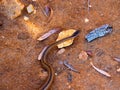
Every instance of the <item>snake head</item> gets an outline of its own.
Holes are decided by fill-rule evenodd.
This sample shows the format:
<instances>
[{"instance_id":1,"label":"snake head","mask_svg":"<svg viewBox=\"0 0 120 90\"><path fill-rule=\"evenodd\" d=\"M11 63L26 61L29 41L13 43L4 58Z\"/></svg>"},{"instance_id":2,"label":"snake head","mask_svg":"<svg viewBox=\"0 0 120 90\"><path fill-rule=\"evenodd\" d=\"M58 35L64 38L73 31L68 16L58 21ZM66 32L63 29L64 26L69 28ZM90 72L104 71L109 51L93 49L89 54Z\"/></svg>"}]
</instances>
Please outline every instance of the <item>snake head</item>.
<instances>
[{"instance_id":1,"label":"snake head","mask_svg":"<svg viewBox=\"0 0 120 90\"><path fill-rule=\"evenodd\" d=\"M71 37L75 37L81 32L78 30L76 30L72 35Z\"/></svg>"}]
</instances>

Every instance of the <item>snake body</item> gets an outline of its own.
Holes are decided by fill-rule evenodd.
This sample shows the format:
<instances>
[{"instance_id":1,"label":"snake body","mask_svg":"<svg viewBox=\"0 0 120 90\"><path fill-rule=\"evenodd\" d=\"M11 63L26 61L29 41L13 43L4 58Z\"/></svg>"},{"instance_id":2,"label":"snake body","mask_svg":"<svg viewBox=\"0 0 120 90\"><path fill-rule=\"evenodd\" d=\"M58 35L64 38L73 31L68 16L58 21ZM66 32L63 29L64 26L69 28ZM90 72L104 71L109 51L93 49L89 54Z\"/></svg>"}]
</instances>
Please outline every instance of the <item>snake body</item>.
<instances>
[{"instance_id":1,"label":"snake body","mask_svg":"<svg viewBox=\"0 0 120 90\"><path fill-rule=\"evenodd\" d=\"M54 69L53 68L46 60L47 55L50 50L55 46L63 42L72 38L74 38L79 34L79 30L76 30L71 36L67 37L52 44L47 47L43 53L43 55L41 61L41 65L42 65L44 69L48 71L48 76L45 82L40 88L39 90L48 90L50 87L53 81L54 77Z\"/></svg>"}]
</instances>

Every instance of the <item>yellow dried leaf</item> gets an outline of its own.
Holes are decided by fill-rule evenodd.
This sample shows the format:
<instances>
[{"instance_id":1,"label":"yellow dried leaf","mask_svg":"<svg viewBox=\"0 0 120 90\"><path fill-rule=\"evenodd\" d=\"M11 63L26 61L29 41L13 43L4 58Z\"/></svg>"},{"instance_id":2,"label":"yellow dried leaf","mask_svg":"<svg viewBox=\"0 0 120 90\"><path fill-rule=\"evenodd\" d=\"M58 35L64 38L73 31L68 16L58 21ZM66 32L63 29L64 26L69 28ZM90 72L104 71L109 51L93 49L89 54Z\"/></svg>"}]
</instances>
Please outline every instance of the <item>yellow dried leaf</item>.
<instances>
[{"instance_id":1,"label":"yellow dried leaf","mask_svg":"<svg viewBox=\"0 0 120 90\"><path fill-rule=\"evenodd\" d=\"M76 30L72 29L71 29L64 31L60 32L58 37L56 41L60 40L67 37L72 35ZM59 49L60 48L66 47L72 44L74 39L74 38L71 39L66 41L62 43L57 45Z\"/></svg>"}]
</instances>

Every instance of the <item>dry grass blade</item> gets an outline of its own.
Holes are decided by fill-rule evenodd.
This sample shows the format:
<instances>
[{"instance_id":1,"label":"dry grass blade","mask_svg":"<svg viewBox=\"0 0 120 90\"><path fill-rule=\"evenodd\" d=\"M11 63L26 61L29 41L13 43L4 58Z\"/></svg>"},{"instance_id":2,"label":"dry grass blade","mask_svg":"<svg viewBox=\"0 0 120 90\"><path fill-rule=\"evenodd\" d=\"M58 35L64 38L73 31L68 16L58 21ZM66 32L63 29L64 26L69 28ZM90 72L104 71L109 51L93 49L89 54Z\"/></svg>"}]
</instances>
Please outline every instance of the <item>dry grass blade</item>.
<instances>
[{"instance_id":1,"label":"dry grass blade","mask_svg":"<svg viewBox=\"0 0 120 90\"><path fill-rule=\"evenodd\" d=\"M92 62L90 62L91 66L97 71L102 74L108 77L110 77L112 76L108 73L94 66Z\"/></svg>"},{"instance_id":2,"label":"dry grass blade","mask_svg":"<svg viewBox=\"0 0 120 90\"><path fill-rule=\"evenodd\" d=\"M63 62L66 67L71 70L78 73L81 73L77 70L65 60L64 62Z\"/></svg>"}]
</instances>

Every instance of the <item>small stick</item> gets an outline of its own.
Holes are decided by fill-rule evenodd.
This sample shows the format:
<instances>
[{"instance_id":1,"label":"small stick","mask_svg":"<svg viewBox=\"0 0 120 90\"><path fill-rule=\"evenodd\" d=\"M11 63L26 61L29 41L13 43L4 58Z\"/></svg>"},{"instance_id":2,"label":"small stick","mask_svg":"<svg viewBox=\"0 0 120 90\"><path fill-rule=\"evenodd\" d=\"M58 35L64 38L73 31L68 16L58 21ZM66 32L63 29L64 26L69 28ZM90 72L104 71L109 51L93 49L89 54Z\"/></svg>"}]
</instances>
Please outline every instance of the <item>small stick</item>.
<instances>
[{"instance_id":1,"label":"small stick","mask_svg":"<svg viewBox=\"0 0 120 90\"><path fill-rule=\"evenodd\" d=\"M63 62L66 67L71 70L78 73L81 73L77 70L71 65L66 61Z\"/></svg>"},{"instance_id":2,"label":"small stick","mask_svg":"<svg viewBox=\"0 0 120 90\"><path fill-rule=\"evenodd\" d=\"M88 3L88 12L90 9L90 5L91 7L90 2L90 0L88 0L87 5Z\"/></svg>"},{"instance_id":3,"label":"small stick","mask_svg":"<svg viewBox=\"0 0 120 90\"><path fill-rule=\"evenodd\" d=\"M108 77L111 77L111 75L105 71L102 70L94 66L92 62L90 62L91 66L97 71L102 74Z\"/></svg>"}]
</instances>

